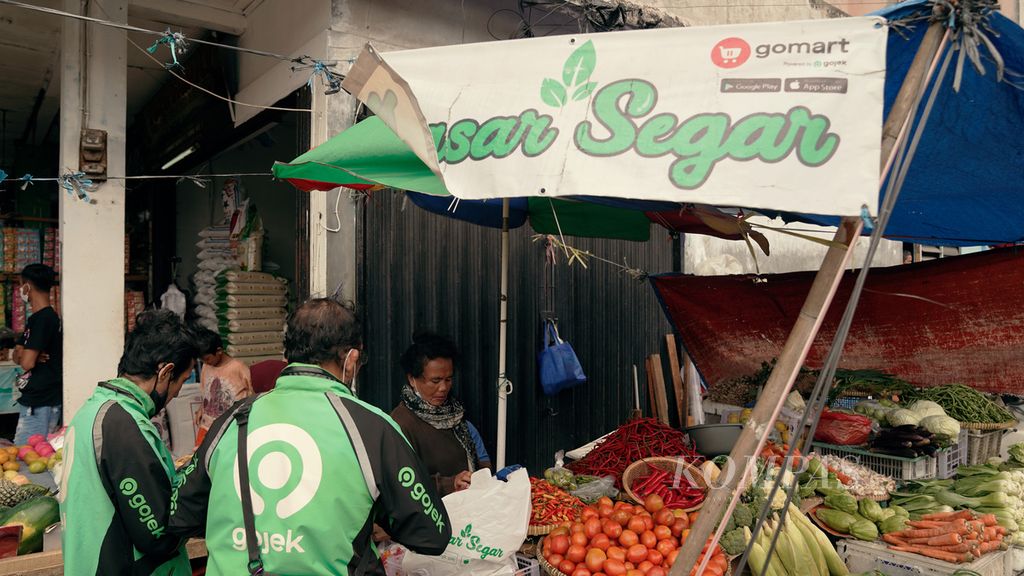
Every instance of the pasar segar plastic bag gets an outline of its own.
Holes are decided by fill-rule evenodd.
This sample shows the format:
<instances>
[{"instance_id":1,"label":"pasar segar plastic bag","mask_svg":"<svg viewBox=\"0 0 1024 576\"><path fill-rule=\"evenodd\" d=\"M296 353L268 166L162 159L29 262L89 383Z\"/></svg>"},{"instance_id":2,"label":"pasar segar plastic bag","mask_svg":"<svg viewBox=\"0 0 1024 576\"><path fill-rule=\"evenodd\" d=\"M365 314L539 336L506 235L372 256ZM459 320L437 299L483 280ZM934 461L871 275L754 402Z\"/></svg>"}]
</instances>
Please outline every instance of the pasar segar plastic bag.
<instances>
[{"instance_id":1,"label":"pasar segar plastic bag","mask_svg":"<svg viewBox=\"0 0 1024 576\"><path fill-rule=\"evenodd\" d=\"M871 431L872 421L869 417L843 412L830 411L826 409L821 415L814 439L821 442L837 445L859 445L867 443Z\"/></svg>"}]
</instances>

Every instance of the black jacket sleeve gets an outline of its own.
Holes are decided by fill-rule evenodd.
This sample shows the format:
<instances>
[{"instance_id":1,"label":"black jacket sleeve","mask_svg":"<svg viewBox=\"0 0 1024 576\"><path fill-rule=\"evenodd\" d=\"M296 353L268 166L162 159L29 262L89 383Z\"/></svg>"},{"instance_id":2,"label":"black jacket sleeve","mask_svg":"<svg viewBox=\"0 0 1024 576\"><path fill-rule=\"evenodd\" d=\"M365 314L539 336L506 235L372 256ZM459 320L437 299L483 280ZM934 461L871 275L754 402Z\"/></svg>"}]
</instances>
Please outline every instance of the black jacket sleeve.
<instances>
[{"instance_id":1,"label":"black jacket sleeve","mask_svg":"<svg viewBox=\"0 0 1024 576\"><path fill-rule=\"evenodd\" d=\"M379 472L375 474L380 493L379 500L381 514L385 519L385 531L397 542L415 552L428 555L440 555L450 542L451 530L449 518L436 488L436 482L403 435L384 420L381 424L381 437L378 443Z\"/></svg>"},{"instance_id":2,"label":"black jacket sleeve","mask_svg":"<svg viewBox=\"0 0 1024 576\"><path fill-rule=\"evenodd\" d=\"M184 538L203 535L205 531L211 484L207 466L210 455L231 422L237 408L243 400L221 415L211 426L202 443L188 464L179 471L171 499L169 526L169 533Z\"/></svg>"},{"instance_id":3,"label":"black jacket sleeve","mask_svg":"<svg viewBox=\"0 0 1024 576\"><path fill-rule=\"evenodd\" d=\"M171 482L160 458L137 424L124 408L115 403L109 408L102 421L99 469L115 507L118 519L135 548L144 554L153 555L169 555L175 552L182 542L167 533L167 525L171 487Z\"/></svg>"}]
</instances>

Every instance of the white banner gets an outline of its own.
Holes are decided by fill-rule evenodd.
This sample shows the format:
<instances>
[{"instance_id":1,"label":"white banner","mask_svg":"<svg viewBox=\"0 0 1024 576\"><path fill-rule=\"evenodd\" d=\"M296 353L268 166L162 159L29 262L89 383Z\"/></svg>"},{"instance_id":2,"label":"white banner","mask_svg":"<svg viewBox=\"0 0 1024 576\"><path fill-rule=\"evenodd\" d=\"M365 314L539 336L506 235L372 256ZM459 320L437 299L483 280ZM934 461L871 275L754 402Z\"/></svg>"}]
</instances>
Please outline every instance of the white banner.
<instances>
[{"instance_id":1,"label":"white banner","mask_svg":"<svg viewBox=\"0 0 1024 576\"><path fill-rule=\"evenodd\" d=\"M877 208L887 29L880 18L867 17L733 26L665 29L528 39L395 52L379 56L370 49L362 54L344 85L378 114L443 181L452 195L468 199L525 196L593 195L769 209L831 215L858 215L864 205L874 215Z\"/></svg>"}]
</instances>

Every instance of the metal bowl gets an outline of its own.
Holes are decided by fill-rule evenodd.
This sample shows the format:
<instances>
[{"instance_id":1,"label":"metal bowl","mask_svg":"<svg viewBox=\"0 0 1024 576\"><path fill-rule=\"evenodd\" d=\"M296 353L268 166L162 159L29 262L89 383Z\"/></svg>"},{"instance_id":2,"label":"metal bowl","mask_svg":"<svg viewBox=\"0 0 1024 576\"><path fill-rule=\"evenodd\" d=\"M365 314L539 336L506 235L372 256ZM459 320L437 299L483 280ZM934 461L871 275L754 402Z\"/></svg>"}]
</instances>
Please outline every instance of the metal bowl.
<instances>
[{"instance_id":1,"label":"metal bowl","mask_svg":"<svg viewBox=\"0 0 1024 576\"><path fill-rule=\"evenodd\" d=\"M743 429L743 424L707 424L698 426L689 427L684 429L694 443L697 451L706 458L712 458L722 455L730 454Z\"/></svg>"}]
</instances>

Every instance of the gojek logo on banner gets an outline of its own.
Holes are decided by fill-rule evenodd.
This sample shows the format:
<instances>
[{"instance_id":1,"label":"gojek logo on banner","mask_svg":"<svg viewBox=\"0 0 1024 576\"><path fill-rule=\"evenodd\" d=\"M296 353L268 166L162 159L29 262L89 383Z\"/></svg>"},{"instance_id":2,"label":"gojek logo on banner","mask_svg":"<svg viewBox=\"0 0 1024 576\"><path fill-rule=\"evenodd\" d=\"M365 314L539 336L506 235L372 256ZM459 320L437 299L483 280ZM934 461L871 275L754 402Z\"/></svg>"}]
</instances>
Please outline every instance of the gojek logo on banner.
<instances>
[{"instance_id":1,"label":"gojek logo on banner","mask_svg":"<svg viewBox=\"0 0 1024 576\"><path fill-rule=\"evenodd\" d=\"M313 438L304 430L292 424L272 424L253 430L248 437L250 484L253 512L257 517L269 512L282 521L301 511L313 500L321 483L323 470L321 453ZM289 529L285 534L257 533L259 544L265 554L271 551L304 553L301 543L303 536ZM234 549L244 550L246 545L244 527L238 527L233 532ZM240 480L238 474L237 456L232 465L236 495L241 498Z\"/></svg>"},{"instance_id":2,"label":"gojek logo on banner","mask_svg":"<svg viewBox=\"0 0 1024 576\"><path fill-rule=\"evenodd\" d=\"M574 49L564 64L560 79L545 78L540 84L540 99L556 112L579 101L590 100L591 113L575 126L572 136L576 148L584 154L594 157L613 157L630 153L646 158L675 157L669 168L668 180L677 188L688 190L700 188L712 174L718 163L726 159L776 163L793 156L806 167L823 166L833 157L840 145L840 136L831 131L831 119L798 105L780 113L752 113L737 119L726 113L699 113L683 119L671 112L658 111L659 93L654 83L640 78L619 79L600 87L590 78L597 66L597 53L591 40ZM478 160L508 157L518 150L528 157L538 156L548 151L561 136L552 115L528 108L516 116L496 116L483 121L469 119L430 124L440 162L455 165L467 159ZM751 56L751 47L738 37L719 42L712 54L716 64L725 68L738 66Z\"/></svg>"}]
</instances>

